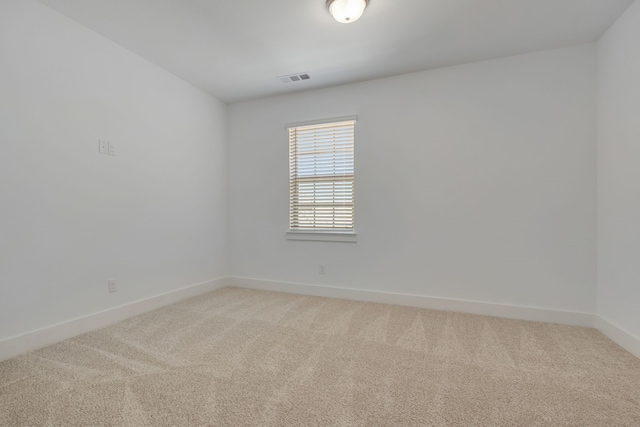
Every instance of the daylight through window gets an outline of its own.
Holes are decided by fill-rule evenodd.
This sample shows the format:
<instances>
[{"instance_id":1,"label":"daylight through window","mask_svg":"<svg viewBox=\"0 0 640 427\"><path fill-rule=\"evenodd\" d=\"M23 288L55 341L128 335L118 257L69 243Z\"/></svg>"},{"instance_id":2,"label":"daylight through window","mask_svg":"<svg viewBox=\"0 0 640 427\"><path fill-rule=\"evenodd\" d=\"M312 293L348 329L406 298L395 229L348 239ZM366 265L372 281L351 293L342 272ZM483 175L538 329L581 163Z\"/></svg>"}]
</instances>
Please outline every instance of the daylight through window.
<instances>
[{"instance_id":1,"label":"daylight through window","mask_svg":"<svg viewBox=\"0 0 640 427\"><path fill-rule=\"evenodd\" d=\"M344 121L293 127L289 127L290 208L289 213L289 226L292 231L313 231L354 232L354 120Z\"/></svg>"}]
</instances>

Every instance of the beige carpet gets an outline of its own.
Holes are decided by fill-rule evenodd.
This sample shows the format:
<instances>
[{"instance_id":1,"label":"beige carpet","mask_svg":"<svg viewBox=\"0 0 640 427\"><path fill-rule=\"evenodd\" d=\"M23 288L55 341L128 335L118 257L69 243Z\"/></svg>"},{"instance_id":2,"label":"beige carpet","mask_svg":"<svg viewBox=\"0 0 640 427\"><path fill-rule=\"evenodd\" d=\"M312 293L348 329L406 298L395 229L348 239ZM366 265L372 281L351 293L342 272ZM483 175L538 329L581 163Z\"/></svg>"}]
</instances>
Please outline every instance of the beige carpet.
<instances>
[{"instance_id":1,"label":"beige carpet","mask_svg":"<svg viewBox=\"0 0 640 427\"><path fill-rule=\"evenodd\" d=\"M640 361L593 329L548 324L234 288L227 288L193 298L0 364L0 426L17 425L248 426L640 426Z\"/></svg>"}]
</instances>

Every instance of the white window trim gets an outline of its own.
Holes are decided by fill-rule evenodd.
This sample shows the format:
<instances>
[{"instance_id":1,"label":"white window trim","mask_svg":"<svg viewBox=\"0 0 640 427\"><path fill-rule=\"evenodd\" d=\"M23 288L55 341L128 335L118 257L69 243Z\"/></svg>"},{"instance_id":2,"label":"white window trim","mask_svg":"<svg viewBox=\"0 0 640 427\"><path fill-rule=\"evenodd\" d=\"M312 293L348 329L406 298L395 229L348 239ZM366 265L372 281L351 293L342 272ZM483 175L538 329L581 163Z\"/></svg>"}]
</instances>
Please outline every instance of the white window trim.
<instances>
[{"instance_id":1,"label":"white window trim","mask_svg":"<svg viewBox=\"0 0 640 427\"><path fill-rule=\"evenodd\" d=\"M343 116L317 120L305 121L290 123L286 124L285 127L287 130L292 127L300 127L305 126L325 124L330 123L348 121L358 121L358 115L352 115L350 116Z\"/></svg>"},{"instance_id":2,"label":"white window trim","mask_svg":"<svg viewBox=\"0 0 640 427\"><path fill-rule=\"evenodd\" d=\"M294 241L313 241L336 242L357 243L357 234L355 229L343 232L335 231L311 230L288 230L286 233L286 239ZM289 128L338 122L349 121L358 122L358 115L350 115L316 120L287 123L284 128L288 130Z\"/></svg>"},{"instance_id":3,"label":"white window trim","mask_svg":"<svg viewBox=\"0 0 640 427\"><path fill-rule=\"evenodd\" d=\"M293 231L291 230L286 233L287 240L308 241L342 242L355 243L357 242L357 234L355 231L351 232L342 232L310 231Z\"/></svg>"}]
</instances>

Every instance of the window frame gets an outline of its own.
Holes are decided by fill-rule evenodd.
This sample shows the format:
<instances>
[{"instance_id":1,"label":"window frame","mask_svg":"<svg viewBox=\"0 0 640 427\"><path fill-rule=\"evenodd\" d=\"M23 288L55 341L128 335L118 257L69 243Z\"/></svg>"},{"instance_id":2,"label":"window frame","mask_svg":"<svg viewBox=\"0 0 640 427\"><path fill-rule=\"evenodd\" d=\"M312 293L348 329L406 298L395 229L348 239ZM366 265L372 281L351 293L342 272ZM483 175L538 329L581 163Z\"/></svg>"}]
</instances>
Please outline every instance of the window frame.
<instances>
[{"instance_id":1,"label":"window frame","mask_svg":"<svg viewBox=\"0 0 640 427\"><path fill-rule=\"evenodd\" d=\"M288 201L289 205L288 230L286 233L287 240L315 241L336 242L349 242L354 243L358 240L355 226L355 212L352 217L353 227L345 230L321 229L303 229L291 228L291 211L292 207L291 182L291 147L289 146L288 154L289 162L289 196ZM292 123L286 124L287 137L290 145L290 129L294 128L317 125L326 125L334 123L349 122L353 122L353 135L352 146L355 154L355 141L356 125L359 117L355 115L350 116L336 117L318 120ZM352 201L355 210L355 156L353 162L353 194Z\"/></svg>"}]
</instances>

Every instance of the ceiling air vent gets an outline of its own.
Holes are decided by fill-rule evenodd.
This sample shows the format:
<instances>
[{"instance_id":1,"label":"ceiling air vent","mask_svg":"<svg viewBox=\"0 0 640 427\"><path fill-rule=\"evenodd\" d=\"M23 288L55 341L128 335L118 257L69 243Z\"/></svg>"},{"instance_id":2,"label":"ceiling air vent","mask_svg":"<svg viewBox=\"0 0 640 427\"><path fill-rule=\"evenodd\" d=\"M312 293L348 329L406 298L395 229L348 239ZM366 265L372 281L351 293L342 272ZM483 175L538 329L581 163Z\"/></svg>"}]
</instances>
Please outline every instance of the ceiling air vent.
<instances>
[{"instance_id":1,"label":"ceiling air vent","mask_svg":"<svg viewBox=\"0 0 640 427\"><path fill-rule=\"evenodd\" d=\"M305 72L306 73L293 74L289 75L279 76L278 77L282 83L287 83L300 81L309 80L310 78L309 74Z\"/></svg>"}]
</instances>

